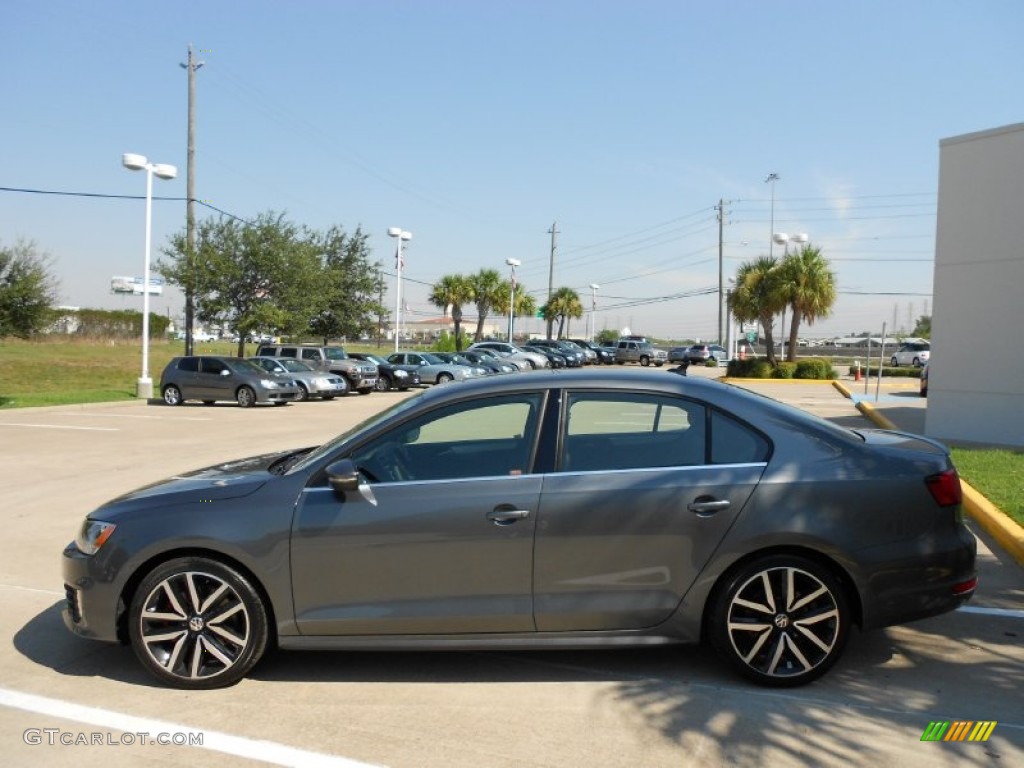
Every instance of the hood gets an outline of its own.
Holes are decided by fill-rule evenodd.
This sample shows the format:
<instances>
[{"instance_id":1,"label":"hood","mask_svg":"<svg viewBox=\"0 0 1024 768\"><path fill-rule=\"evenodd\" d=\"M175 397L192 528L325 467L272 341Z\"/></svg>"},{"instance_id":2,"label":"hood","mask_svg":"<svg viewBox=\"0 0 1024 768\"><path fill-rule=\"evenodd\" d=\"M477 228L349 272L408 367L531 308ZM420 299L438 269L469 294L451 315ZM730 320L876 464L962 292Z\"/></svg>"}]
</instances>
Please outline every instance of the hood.
<instances>
[{"instance_id":1,"label":"hood","mask_svg":"<svg viewBox=\"0 0 1024 768\"><path fill-rule=\"evenodd\" d=\"M185 503L215 501L245 496L255 491L273 477L268 470L271 464L295 452L286 451L257 456L215 465L174 476L140 488L118 497L104 506L128 504L132 502L174 496L173 503Z\"/></svg>"}]
</instances>

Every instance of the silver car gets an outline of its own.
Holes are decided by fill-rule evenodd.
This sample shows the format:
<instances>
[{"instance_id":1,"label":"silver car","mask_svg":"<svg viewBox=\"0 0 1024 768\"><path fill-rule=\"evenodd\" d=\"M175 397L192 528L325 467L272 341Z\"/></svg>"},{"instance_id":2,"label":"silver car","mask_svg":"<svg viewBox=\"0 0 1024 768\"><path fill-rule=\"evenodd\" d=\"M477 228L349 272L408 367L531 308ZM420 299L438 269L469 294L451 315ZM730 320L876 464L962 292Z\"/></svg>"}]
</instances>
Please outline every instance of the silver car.
<instances>
[{"instance_id":1,"label":"silver car","mask_svg":"<svg viewBox=\"0 0 1024 768\"><path fill-rule=\"evenodd\" d=\"M472 344L468 350L486 349L499 354L513 361L527 363L531 369L545 368L550 367L550 362L546 356L536 352L527 351L516 345L505 342L495 341L485 341Z\"/></svg>"},{"instance_id":2,"label":"silver car","mask_svg":"<svg viewBox=\"0 0 1024 768\"><path fill-rule=\"evenodd\" d=\"M162 371L159 388L163 401L169 405L181 405L187 400L199 400L210 406L218 401L235 401L240 407L250 407L258 403L272 403L282 405L300 398L300 389L292 377L284 377L267 372L251 360L222 356L184 356L173 358Z\"/></svg>"},{"instance_id":3,"label":"silver car","mask_svg":"<svg viewBox=\"0 0 1024 768\"><path fill-rule=\"evenodd\" d=\"M294 359L256 356L250 359L268 372L292 378L299 387L298 401L305 401L313 397L329 400L349 393L348 381L341 375L319 370L301 361Z\"/></svg>"},{"instance_id":4,"label":"silver car","mask_svg":"<svg viewBox=\"0 0 1024 768\"><path fill-rule=\"evenodd\" d=\"M485 370L450 362L432 353L406 352L397 352L388 356L387 361L393 365L405 367L418 373L422 382L432 384L442 384L453 381L462 381L467 379L487 375Z\"/></svg>"},{"instance_id":5,"label":"silver car","mask_svg":"<svg viewBox=\"0 0 1024 768\"><path fill-rule=\"evenodd\" d=\"M877 628L948 612L968 601L976 586L976 541L963 522L960 480L945 447L930 439L897 432L847 429L718 381L646 371L605 369L486 377L409 396L325 445L236 461L184 474L122 496L90 513L63 552L64 622L76 634L106 641L128 640L145 669L166 684L193 689L231 685L252 670L271 644L288 649L344 650L593 648L709 641L733 669L758 684L792 687L823 675L839 659L851 627Z\"/></svg>"}]
</instances>

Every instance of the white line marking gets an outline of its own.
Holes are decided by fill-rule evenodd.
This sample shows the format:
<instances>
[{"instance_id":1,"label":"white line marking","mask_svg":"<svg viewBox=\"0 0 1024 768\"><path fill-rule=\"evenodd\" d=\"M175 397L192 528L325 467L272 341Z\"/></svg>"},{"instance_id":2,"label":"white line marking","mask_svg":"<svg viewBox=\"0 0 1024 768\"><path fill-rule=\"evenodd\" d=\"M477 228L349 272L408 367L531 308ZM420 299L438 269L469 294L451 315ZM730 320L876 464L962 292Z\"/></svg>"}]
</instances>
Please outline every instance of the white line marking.
<instances>
[{"instance_id":1,"label":"white line marking","mask_svg":"<svg viewBox=\"0 0 1024 768\"><path fill-rule=\"evenodd\" d=\"M1024 610L992 608L988 608L977 606L966 606L958 609L958 612L969 613L1010 618L1024 619Z\"/></svg>"},{"instance_id":2,"label":"white line marking","mask_svg":"<svg viewBox=\"0 0 1024 768\"><path fill-rule=\"evenodd\" d=\"M203 733L203 741L199 748L282 766L309 766L315 768L374 768L371 764L331 755L309 751L269 741L235 736L226 733L191 727L177 723L134 716L99 708L80 705L61 700L0 688L0 705L12 708L125 733L148 733L152 737L160 733Z\"/></svg>"},{"instance_id":3,"label":"white line marking","mask_svg":"<svg viewBox=\"0 0 1024 768\"><path fill-rule=\"evenodd\" d=\"M18 585L0 584L0 589L10 589L50 595L61 597L63 597L65 593L57 590L36 588Z\"/></svg>"},{"instance_id":4,"label":"white line marking","mask_svg":"<svg viewBox=\"0 0 1024 768\"><path fill-rule=\"evenodd\" d=\"M0 423L0 426L15 427L24 427L46 429L57 429L87 431L120 431L119 428L89 427L84 427L61 425L35 424L13 423Z\"/></svg>"},{"instance_id":5,"label":"white line marking","mask_svg":"<svg viewBox=\"0 0 1024 768\"><path fill-rule=\"evenodd\" d=\"M77 418L82 417L105 418L118 418L173 421L211 421L211 417L175 417L156 415L147 415L108 413L73 412L60 414L62 417Z\"/></svg>"}]
</instances>

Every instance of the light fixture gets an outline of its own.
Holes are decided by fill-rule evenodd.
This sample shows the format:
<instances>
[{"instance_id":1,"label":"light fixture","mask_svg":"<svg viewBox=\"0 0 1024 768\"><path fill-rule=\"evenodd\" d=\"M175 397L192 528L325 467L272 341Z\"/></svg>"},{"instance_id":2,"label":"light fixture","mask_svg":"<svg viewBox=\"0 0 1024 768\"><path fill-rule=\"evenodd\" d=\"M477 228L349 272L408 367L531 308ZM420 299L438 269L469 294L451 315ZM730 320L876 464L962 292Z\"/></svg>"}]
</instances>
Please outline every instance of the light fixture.
<instances>
[{"instance_id":1,"label":"light fixture","mask_svg":"<svg viewBox=\"0 0 1024 768\"><path fill-rule=\"evenodd\" d=\"M511 269L510 294L510 303L508 329L508 344L513 343L514 317L514 305L516 284L515 277L515 268L521 265L520 259L511 258L507 258L505 262Z\"/></svg>"},{"instance_id":2,"label":"light fixture","mask_svg":"<svg viewBox=\"0 0 1024 768\"><path fill-rule=\"evenodd\" d=\"M401 288L402 272L404 268L404 243L412 239L412 233L404 230L399 227L389 227L387 231L388 236L397 239L396 256L396 304L394 334L394 350L398 352L401 320Z\"/></svg>"}]
</instances>

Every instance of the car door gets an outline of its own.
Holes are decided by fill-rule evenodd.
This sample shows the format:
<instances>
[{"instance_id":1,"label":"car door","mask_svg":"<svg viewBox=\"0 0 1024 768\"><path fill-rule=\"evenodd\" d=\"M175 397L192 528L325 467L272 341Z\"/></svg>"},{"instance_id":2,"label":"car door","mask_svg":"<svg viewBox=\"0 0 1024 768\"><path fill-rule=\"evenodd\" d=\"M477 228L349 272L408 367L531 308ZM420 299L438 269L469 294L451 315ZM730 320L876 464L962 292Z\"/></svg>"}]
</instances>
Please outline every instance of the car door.
<instances>
[{"instance_id":1,"label":"car door","mask_svg":"<svg viewBox=\"0 0 1024 768\"><path fill-rule=\"evenodd\" d=\"M196 397L207 401L218 400L234 400L234 391L238 378L232 374L229 367L221 360L209 357L201 357L200 371L197 378L198 384Z\"/></svg>"},{"instance_id":2,"label":"car door","mask_svg":"<svg viewBox=\"0 0 1024 768\"><path fill-rule=\"evenodd\" d=\"M361 493L347 492L342 499L326 484L324 472L315 475L301 496L294 519L291 558L296 620L301 633L309 635L442 634L534 631L532 591L534 533L542 479L531 471L544 395L536 392L472 400L438 408L388 430L331 459L350 458L366 481Z\"/></svg>"},{"instance_id":3,"label":"car door","mask_svg":"<svg viewBox=\"0 0 1024 768\"><path fill-rule=\"evenodd\" d=\"M545 476L535 552L535 617L538 631L645 629L664 621L673 613L745 504L763 472L770 444L754 431L696 401L661 393L569 392L564 397L558 470Z\"/></svg>"}]
</instances>

